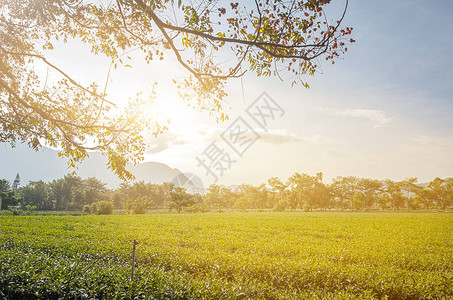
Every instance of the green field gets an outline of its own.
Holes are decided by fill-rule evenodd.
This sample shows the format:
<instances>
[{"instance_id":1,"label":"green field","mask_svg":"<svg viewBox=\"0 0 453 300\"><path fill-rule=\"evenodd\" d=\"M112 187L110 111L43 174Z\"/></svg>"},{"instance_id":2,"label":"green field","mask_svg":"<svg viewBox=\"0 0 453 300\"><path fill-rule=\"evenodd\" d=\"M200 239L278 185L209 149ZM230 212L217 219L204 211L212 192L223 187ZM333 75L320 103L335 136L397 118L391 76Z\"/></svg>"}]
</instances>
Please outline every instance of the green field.
<instances>
[{"instance_id":1,"label":"green field","mask_svg":"<svg viewBox=\"0 0 453 300\"><path fill-rule=\"evenodd\" d=\"M427 213L267 213L233 213L84 216L0 216L0 298L13 299L56 299L60 298L99 299L348 299L453 299L453 214ZM131 281L131 239L139 240L135 280Z\"/></svg>"}]
</instances>

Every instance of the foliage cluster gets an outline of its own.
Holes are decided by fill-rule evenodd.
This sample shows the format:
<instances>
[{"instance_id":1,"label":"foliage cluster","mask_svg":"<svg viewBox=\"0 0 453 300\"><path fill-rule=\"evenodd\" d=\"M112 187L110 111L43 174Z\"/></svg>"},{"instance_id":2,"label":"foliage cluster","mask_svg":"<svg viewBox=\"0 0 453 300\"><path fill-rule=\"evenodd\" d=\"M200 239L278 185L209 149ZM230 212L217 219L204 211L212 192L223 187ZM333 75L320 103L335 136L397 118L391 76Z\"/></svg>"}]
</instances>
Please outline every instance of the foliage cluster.
<instances>
[{"instance_id":1,"label":"foliage cluster","mask_svg":"<svg viewBox=\"0 0 453 300\"><path fill-rule=\"evenodd\" d=\"M433 209L444 210L453 206L453 178L442 179L436 178L427 184L419 184L417 178L409 178L398 182L387 179L382 181L368 178L360 178L352 176L335 178L329 183L323 182L323 173L318 173L314 176L296 173L285 182L276 177L271 178L265 183L255 186L247 184L242 184L233 188L217 185L211 185L204 197L204 203L214 209L220 211L226 209L238 209L242 210L251 209L257 210L270 209L278 211L301 209L305 211L320 210L427 210Z\"/></svg>"},{"instance_id":2,"label":"foliage cluster","mask_svg":"<svg viewBox=\"0 0 453 300\"><path fill-rule=\"evenodd\" d=\"M82 209L84 205L90 205L99 201L108 199L106 184L93 177L87 179L83 179L77 176L71 175L67 175L62 178L47 183L43 181L32 181L27 185L16 190L10 190L15 196L17 200L15 204L20 204L24 209L27 205L36 206L37 210L67 210Z\"/></svg>"},{"instance_id":3,"label":"foliage cluster","mask_svg":"<svg viewBox=\"0 0 453 300\"><path fill-rule=\"evenodd\" d=\"M116 70L118 66L131 67L138 58L147 63L172 56L188 77L173 79L180 94L191 105L218 115L218 119L224 120L228 117L222 112L228 79L242 77L247 69L259 76L279 76L288 73L292 84L300 82L308 87L304 76L313 74L320 69L320 59L333 62L347 51L347 46L355 41L349 37L353 29L342 24L348 5L333 20L325 14L331 0L307 1L288 1L272 0L238 3L227 1L162 1L124 0L110 1L0 0L0 141L15 145L18 141L26 143L35 150L45 145L61 149L60 156L68 157L68 166L74 166L88 156L91 149L99 151L108 158L108 167L122 179L130 179L134 176L125 169L128 162L136 163L142 160L146 147L145 136L148 130L157 135L166 129L148 118L142 109L146 100L139 97L131 100L127 107L120 107L113 95L108 95L107 83L83 83L70 72L52 62L50 52L61 43L77 42L86 44L93 54L105 56ZM53 75L46 76L37 72L44 65ZM134 61L128 54L132 51L139 52Z\"/></svg>"},{"instance_id":4,"label":"foliage cluster","mask_svg":"<svg viewBox=\"0 0 453 300\"><path fill-rule=\"evenodd\" d=\"M110 201L115 209L126 209L134 213L142 214L151 209L164 208L177 211L198 212L233 210L260 210L271 209L275 211L293 210L298 209L305 211L322 210L444 210L453 207L453 178L442 179L436 178L427 184L418 183L417 178L409 178L398 182L387 179L382 181L373 179L353 177L337 177L329 183L324 182L321 172L314 176L296 173L285 182L276 177L271 178L265 183L256 186L247 184L231 187L212 184L207 190L205 195L190 194L183 188L177 187L170 183L157 184L141 182L123 183L115 190L108 190L105 184L95 178L84 179L72 175L47 183L40 181L32 181L26 186L16 190L12 190L7 180L0 181L2 187L3 207L20 204L23 209L28 205L35 206L39 210L78 210L83 208L85 213L96 213L98 201Z\"/></svg>"}]
</instances>

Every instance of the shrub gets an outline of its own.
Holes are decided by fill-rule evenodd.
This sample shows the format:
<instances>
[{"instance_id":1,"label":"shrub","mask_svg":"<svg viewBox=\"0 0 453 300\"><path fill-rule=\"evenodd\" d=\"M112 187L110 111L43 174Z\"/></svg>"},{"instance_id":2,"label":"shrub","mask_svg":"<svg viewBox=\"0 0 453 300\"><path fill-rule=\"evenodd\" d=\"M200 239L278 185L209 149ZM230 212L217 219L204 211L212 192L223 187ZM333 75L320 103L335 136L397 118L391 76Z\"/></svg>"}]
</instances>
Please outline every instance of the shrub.
<instances>
[{"instance_id":1,"label":"shrub","mask_svg":"<svg viewBox=\"0 0 453 300\"><path fill-rule=\"evenodd\" d=\"M0 213L0 215L7 216L11 216L12 214L13 213L9 210L1 210Z\"/></svg>"},{"instance_id":2,"label":"shrub","mask_svg":"<svg viewBox=\"0 0 453 300\"><path fill-rule=\"evenodd\" d=\"M83 208L83 213L84 213L88 214L92 212L91 207L90 205L84 205Z\"/></svg>"},{"instance_id":3,"label":"shrub","mask_svg":"<svg viewBox=\"0 0 453 300\"><path fill-rule=\"evenodd\" d=\"M144 196L131 200L131 199L127 201L126 209L131 209L134 214L145 214L147 209L153 208L154 204L152 200L149 196Z\"/></svg>"},{"instance_id":4,"label":"shrub","mask_svg":"<svg viewBox=\"0 0 453 300\"><path fill-rule=\"evenodd\" d=\"M145 214L146 212L146 205L145 205L142 203L135 203L130 206L129 206L133 213L136 214Z\"/></svg>"},{"instance_id":5,"label":"shrub","mask_svg":"<svg viewBox=\"0 0 453 300\"><path fill-rule=\"evenodd\" d=\"M11 208L10 210L13 216L20 215L24 214L23 213L23 210L21 209Z\"/></svg>"},{"instance_id":6,"label":"shrub","mask_svg":"<svg viewBox=\"0 0 453 300\"><path fill-rule=\"evenodd\" d=\"M96 211L97 214L112 214L113 212L113 203L109 201L99 201L96 206L97 210Z\"/></svg>"},{"instance_id":7,"label":"shrub","mask_svg":"<svg viewBox=\"0 0 453 300\"><path fill-rule=\"evenodd\" d=\"M27 205L26 208L26 214L29 215L33 214L36 210L37 207L35 206Z\"/></svg>"},{"instance_id":8,"label":"shrub","mask_svg":"<svg viewBox=\"0 0 453 300\"><path fill-rule=\"evenodd\" d=\"M94 214L97 212L97 205L96 203L92 203L90 206L90 211L93 215Z\"/></svg>"}]
</instances>

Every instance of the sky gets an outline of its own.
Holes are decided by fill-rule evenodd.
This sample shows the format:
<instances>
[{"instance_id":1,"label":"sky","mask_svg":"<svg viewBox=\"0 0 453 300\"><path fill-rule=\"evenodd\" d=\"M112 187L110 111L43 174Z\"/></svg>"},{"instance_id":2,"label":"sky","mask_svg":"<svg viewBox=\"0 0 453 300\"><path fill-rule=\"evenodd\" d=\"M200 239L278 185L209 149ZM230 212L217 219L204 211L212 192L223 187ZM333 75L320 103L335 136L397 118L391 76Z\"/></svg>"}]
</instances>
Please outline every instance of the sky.
<instances>
[{"instance_id":1,"label":"sky","mask_svg":"<svg viewBox=\"0 0 453 300\"><path fill-rule=\"evenodd\" d=\"M169 119L168 131L157 138L149 138L150 148L146 154L146 160L161 162L185 172L193 173L200 177L206 186L214 182L227 185L245 183L260 184L275 176L285 180L296 172L314 175L322 171L327 181L337 176L356 176L383 179L401 180L408 177L418 177L422 183L437 177L453 177L453 59L451 55L453 24L450 20L453 1L367 1L351 0L343 25L355 28L352 36L357 42L348 48L348 52L334 65L322 63L322 72L308 78L310 89L274 78L259 78L249 72L241 79L229 81L225 110L231 120L218 124L213 117L188 107L180 97L170 79L186 75L170 52L165 61L146 65L143 60L133 61L133 68L113 70L108 83L108 93L118 99L125 99L139 92L150 92L157 81L155 103L148 109L150 115L164 122ZM60 45L50 54L49 59L81 82L105 81L109 63L105 57L86 55L89 49L85 46L73 42L67 45ZM245 121L259 137L239 156L221 137L231 138L228 128ZM280 108L279 113L263 129L246 111L265 92ZM230 158L223 161L225 169L222 174L214 169L218 180L199 163L212 148L213 143Z\"/></svg>"}]
</instances>

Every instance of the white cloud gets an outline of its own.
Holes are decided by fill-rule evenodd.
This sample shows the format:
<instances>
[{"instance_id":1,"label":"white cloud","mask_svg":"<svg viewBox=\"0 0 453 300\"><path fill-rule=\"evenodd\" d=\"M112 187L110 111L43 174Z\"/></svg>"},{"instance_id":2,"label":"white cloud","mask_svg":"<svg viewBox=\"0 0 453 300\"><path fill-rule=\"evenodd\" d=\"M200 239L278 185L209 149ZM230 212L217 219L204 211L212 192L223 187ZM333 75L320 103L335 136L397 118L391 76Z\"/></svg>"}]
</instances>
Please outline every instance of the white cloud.
<instances>
[{"instance_id":1,"label":"white cloud","mask_svg":"<svg viewBox=\"0 0 453 300\"><path fill-rule=\"evenodd\" d=\"M275 130L267 132L260 130L256 130L260 136L261 138L260 140L265 143L276 144L280 144L294 142L299 142L305 140L295 135L287 133L285 130Z\"/></svg>"},{"instance_id":2,"label":"white cloud","mask_svg":"<svg viewBox=\"0 0 453 300\"><path fill-rule=\"evenodd\" d=\"M273 130L266 131L260 128L250 128L254 131L260 136L259 141L263 143L277 145L289 143L294 143L303 142L313 144L337 144L342 143L341 141L327 137L322 135L304 136L300 136L293 133L288 133L285 129ZM215 129L201 130L197 132L202 136L203 136L207 143L214 141L222 141L221 136L226 130L217 128ZM248 130L247 132L243 134L249 134Z\"/></svg>"},{"instance_id":3,"label":"white cloud","mask_svg":"<svg viewBox=\"0 0 453 300\"><path fill-rule=\"evenodd\" d=\"M244 128L244 135L251 134L250 129L257 133L259 135L259 139L262 143L273 144L277 145L278 144L290 143L306 141L307 142L314 142L318 141L319 136L311 137L307 138L298 136L295 134L286 132L286 130L274 130L266 131L260 128L248 128ZM225 133L225 129L217 129L219 128L211 130L198 132L202 135L205 136L207 141L221 141L221 135Z\"/></svg>"},{"instance_id":4,"label":"white cloud","mask_svg":"<svg viewBox=\"0 0 453 300\"><path fill-rule=\"evenodd\" d=\"M453 138L451 137L434 136L420 135L416 135L418 136L413 136L409 138L411 141L419 145L433 147L435 147L446 150L452 150L453 148Z\"/></svg>"},{"instance_id":5,"label":"white cloud","mask_svg":"<svg viewBox=\"0 0 453 300\"><path fill-rule=\"evenodd\" d=\"M356 109L349 109L339 112L335 112L335 115L340 116L344 116L358 118L362 118L367 119L371 121L376 124L372 127L376 128L384 126L389 126L395 118L386 116L383 111L379 110Z\"/></svg>"},{"instance_id":6,"label":"white cloud","mask_svg":"<svg viewBox=\"0 0 453 300\"><path fill-rule=\"evenodd\" d=\"M188 142L180 138L175 134L169 131L165 131L164 133L160 134L157 138L151 137L150 136L149 144L148 142L149 147L146 152L148 154L155 154L163 151L168 149L170 146L175 145L183 145L187 143Z\"/></svg>"}]
</instances>

